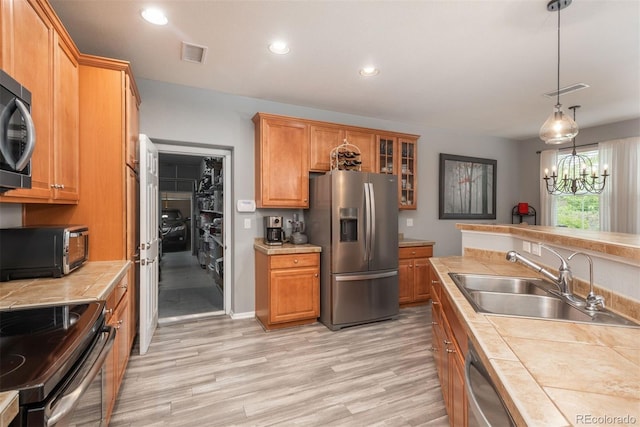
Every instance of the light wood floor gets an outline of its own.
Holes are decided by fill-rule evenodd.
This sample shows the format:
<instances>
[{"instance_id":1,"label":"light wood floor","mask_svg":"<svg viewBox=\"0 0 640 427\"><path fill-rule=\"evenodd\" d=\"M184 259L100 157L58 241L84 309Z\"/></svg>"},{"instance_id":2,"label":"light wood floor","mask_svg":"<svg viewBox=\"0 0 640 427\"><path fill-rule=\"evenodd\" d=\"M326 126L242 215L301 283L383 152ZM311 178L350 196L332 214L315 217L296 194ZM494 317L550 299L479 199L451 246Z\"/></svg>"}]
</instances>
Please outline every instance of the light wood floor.
<instances>
[{"instance_id":1,"label":"light wood floor","mask_svg":"<svg viewBox=\"0 0 640 427\"><path fill-rule=\"evenodd\" d=\"M266 333L255 320L233 320L223 317L161 327L157 330L147 356L138 356L136 347L130 360L110 426L448 426L448 421L431 351L431 306L402 309L398 319L332 332L321 324L317 324Z\"/></svg>"}]
</instances>

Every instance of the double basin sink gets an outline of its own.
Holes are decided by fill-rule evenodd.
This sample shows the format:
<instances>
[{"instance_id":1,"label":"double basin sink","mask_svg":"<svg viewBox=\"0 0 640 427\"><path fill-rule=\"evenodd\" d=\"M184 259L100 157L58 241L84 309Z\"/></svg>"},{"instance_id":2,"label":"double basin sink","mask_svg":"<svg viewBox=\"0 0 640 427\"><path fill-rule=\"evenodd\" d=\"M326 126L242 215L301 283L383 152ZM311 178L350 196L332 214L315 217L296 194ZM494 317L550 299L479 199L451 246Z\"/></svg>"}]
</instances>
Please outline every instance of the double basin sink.
<instances>
[{"instance_id":1,"label":"double basin sink","mask_svg":"<svg viewBox=\"0 0 640 427\"><path fill-rule=\"evenodd\" d=\"M553 292L557 288L554 284L545 280L536 278L501 276L475 274L449 273L451 278L469 302L477 312L505 315L550 319L597 324L640 327L640 325L624 318L606 309L590 310L572 305Z\"/></svg>"}]
</instances>

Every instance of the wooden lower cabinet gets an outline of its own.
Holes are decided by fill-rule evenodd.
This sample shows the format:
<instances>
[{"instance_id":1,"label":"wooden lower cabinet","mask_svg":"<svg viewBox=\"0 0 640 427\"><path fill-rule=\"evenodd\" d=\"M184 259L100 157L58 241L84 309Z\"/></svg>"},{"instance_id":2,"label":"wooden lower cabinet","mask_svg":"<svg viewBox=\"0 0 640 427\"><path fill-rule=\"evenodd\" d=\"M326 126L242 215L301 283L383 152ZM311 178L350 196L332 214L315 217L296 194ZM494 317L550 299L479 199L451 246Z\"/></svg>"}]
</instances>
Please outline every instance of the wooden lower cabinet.
<instances>
[{"instance_id":1,"label":"wooden lower cabinet","mask_svg":"<svg viewBox=\"0 0 640 427\"><path fill-rule=\"evenodd\" d=\"M120 387L129 358L131 349L130 324L132 320L130 308L130 300L131 296L134 292L128 289L129 278L127 274L116 286L108 298L106 304L107 320L107 324L116 328L116 339L105 363L104 372L105 377L104 382L105 402L107 403L106 414L106 424L108 425L109 420L113 411Z\"/></svg>"},{"instance_id":2,"label":"wooden lower cabinet","mask_svg":"<svg viewBox=\"0 0 640 427\"><path fill-rule=\"evenodd\" d=\"M418 246L416 247L405 247L399 248L399 302L401 307L424 304L426 304L431 297L430 286L430 276L431 266L428 259L433 255L433 246Z\"/></svg>"},{"instance_id":3,"label":"wooden lower cabinet","mask_svg":"<svg viewBox=\"0 0 640 427\"><path fill-rule=\"evenodd\" d=\"M320 312L320 281L319 274L320 260L319 253L312 253L277 255L268 255L256 250L255 254L256 262L256 305L255 310L257 318L266 329L274 329L316 322Z\"/></svg>"},{"instance_id":4,"label":"wooden lower cabinet","mask_svg":"<svg viewBox=\"0 0 640 427\"><path fill-rule=\"evenodd\" d=\"M439 279L432 270L430 276L432 304L432 349L450 425L455 427L468 425L467 406L467 399L465 387L465 377L464 372L465 366L464 359L468 349L468 345L463 331L460 322L453 311L451 304L441 287Z\"/></svg>"}]
</instances>

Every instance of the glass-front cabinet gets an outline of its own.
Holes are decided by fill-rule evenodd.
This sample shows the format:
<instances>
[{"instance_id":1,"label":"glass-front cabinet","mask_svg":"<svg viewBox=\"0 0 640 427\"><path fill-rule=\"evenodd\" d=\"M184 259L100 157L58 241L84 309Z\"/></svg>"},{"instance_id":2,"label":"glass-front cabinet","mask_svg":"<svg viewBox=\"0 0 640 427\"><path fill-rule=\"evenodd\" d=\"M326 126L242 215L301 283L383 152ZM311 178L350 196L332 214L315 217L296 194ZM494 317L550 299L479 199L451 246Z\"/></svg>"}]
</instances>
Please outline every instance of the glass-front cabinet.
<instances>
[{"instance_id":1,"label":"glass-front cabinet","mask_svg":"<svg viewBox=\"0 0 640 427\"><path fill-rule=\"evenodd\" d=\"M394 174L398 176L398 201L399 209L406 210L417 208L417 162L417 138L411 138L399 136L393 136L377 135L378 155L377 172L387 174Z\"/></svg>"}]
</instances>

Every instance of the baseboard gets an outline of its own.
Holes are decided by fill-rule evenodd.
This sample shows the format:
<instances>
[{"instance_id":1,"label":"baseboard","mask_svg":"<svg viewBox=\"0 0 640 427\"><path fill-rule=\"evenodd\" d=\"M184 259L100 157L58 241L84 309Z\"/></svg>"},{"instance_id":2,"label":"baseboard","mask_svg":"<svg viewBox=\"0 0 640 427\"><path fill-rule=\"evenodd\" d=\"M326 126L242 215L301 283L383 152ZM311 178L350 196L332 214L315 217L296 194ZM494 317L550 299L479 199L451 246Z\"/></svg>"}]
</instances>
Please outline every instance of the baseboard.
<instances>
[{"instance_id":1,"label":"baseboard","mask_svg":"<svg viewBox=\"0 0 640 427\"><path fill-rule=\"evenodd\" d=\"M232 312L231 311L230 316L233 320L248 319L253 319L255 316L255 311L249 311L251 312L236 313Z\"/></svg>"}]
</instances>

